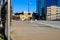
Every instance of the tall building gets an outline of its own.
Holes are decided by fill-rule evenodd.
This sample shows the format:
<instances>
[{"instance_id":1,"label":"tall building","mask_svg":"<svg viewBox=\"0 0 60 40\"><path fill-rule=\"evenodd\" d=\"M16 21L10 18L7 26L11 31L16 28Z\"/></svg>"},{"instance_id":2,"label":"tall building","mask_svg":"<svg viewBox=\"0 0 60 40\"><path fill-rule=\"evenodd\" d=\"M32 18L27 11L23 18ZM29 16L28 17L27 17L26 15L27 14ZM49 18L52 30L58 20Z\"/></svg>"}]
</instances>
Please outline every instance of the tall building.
<instances>
[{"instance_id":1,"label":"tall building","mask_svg":"<svg viewBox=\"0 0 60 40\"><path fill-rule=\"evenodd\" d=\"M41 20L42 19L46 19L47 9L47 7L54 6L60 7L60 0L37 0L37 10L36 10L38 15L39 13L40 15Z\"/></svg>"},{"instance_id":2,"label":"tall building","mask_svg":"<svg viewBox=\"0 0 60 40\"><path fill-rule=\"evenodd\" d=\"M57 4L57 0L46 0L45 2L47 3L45 5L48 7L53 5L54 6L58 5Z\"/></svg>"},{"instance_id":3,"label":"tall building","mask_svg":"<svg viewBox=\"0 0 60 40\"><path fill-rule=\"evenodd\" d=\"M60 0L57 0L57 6L60 6Z\"/></svg>"},{"instance_id":4,"label":"tall building","mask_svg":"<svg viewBox=\"0 0 60 40\"><path fill-rule=\"evenodd\" d=\"M42 14L44 11L44 2L45 4L44 0L37 0L37 14L41 15L40 16L39 19L41 19L42 15Z\"/></svg>"},{"instance_id":5,"label":"tall building","mask_svg":"<svg viewBox=\"0 0 60 40\"><path fill-rule=\"evenodd\" d=\"M60 6L60 0L45 0L45 3L46 7L53 6Z\"/></svg>"}]
</instances>

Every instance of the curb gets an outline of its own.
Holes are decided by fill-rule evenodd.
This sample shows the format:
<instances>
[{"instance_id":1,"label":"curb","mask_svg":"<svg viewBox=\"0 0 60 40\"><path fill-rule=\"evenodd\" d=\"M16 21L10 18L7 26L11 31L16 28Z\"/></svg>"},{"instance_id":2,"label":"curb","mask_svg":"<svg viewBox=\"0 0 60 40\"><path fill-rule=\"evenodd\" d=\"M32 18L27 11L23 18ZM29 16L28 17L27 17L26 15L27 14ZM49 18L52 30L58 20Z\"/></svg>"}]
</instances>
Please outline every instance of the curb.
<instances>
[{"instance_id":1,"label":"curb","mask_svg":"<svg viewBox=\"0 0 60 40\"><path fill-rule=\"evenodd\" d=\"M60 26L57 26L50 24L39 22L34 21L36 22L34 23L38 23L43 24L49 26L60 29Z\"/></svg>"},{"instance_id":2,"label":"curb","mask_svg":"<svg viewBox=\"0 0 60 40\"><path fill-rule=\"evenodd\" d=\"M15 40L13 36L11 34L10 38L13 40Z\"/></svg>"},{"instance_id":3,"label":"curb","mask_svg":"<svg viewBox=\"0 0 60 40\"><path fill-rule=\"evenodd\" d=\"M12 31L13 32L14 29L11 25L12 28L10 28L10 35ZM15 40L13 36L11 34L10 37L12 40Z\"/></svg>"}]
</instances>

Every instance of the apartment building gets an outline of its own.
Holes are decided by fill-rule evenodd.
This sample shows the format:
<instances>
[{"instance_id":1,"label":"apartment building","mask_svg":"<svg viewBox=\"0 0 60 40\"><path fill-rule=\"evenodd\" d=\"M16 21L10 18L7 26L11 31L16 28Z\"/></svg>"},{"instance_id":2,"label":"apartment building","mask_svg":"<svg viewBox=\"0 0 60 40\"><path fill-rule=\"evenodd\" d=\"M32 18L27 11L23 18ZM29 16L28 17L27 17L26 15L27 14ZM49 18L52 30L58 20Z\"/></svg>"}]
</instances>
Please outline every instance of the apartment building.
<instances>
[{"instance_id":1,"label":"apartment building","mask_svg":"<svg viewBox=\"0 0 60 40\"><path fill-rule=\"evenodd\" d=\"M47 11L46 18L48 20L56 20L60 19L60 7L56 6L49 6L51 7L47 7Z\"/></svg>"}]
</instances>

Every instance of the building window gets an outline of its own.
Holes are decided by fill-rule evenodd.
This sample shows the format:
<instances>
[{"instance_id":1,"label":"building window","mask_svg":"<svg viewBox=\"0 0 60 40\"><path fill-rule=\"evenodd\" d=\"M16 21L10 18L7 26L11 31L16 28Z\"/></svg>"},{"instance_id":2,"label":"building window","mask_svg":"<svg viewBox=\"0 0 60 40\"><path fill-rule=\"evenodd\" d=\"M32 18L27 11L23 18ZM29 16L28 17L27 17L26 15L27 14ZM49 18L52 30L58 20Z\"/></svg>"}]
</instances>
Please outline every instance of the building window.
<instances>
[{"instance_id":1,"label":"building window","mask_svg":"<svg viewBox=\"0 0 60 40\"><path fill-rule=\"evenodd\" d=\"M55 11L58 12L58 9Z\"/></svg>"},{"instance_id":2,"label":"building window","mask_svg":"<svg viewBox=\"0 0 60 40\"><path fill-rule=\"evenodd\" d=\"M47 9L47 12L51 12L51 10L49 9Z\"/></svg>"},{"instance_id":3,"label":"building window","mask_svg":"<svg viewBox=\"0 0 60 40\"><path fill-rule=\"evenodd\" d=\"M57 12L60 13L60 8L59 9L58 7Z\"/></svg>"}]
</instances>

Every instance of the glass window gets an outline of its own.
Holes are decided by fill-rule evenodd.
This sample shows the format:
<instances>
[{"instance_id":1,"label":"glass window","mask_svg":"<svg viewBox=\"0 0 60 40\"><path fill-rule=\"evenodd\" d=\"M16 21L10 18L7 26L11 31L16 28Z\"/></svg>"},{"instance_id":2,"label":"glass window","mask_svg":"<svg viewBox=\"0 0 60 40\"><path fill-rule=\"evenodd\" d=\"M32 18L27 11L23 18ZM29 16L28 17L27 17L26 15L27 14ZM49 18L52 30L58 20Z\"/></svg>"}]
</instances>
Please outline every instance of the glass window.
<instances>
[{"instance_id":1,"label":"glass window","mask_svg":"<svg viewBox=\"0 0 60 40\"><path fill-rule=\"evenodd\" d=\"M50 12L51 12L51 8L48 8L47 11Z\"/></svg>"},{"instance_id":2,"label":"glass window","mask_svg":"<svg viewBox=\"0 0 60 40\"><path fill-rule=\"evenodd\" d=\"M58 12L60 13L60 8L58 8Z\"/></svg>"}]
</instances>

